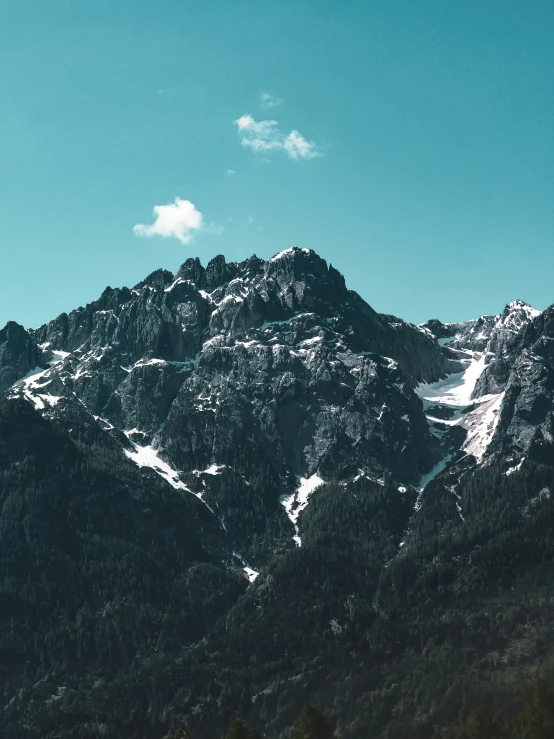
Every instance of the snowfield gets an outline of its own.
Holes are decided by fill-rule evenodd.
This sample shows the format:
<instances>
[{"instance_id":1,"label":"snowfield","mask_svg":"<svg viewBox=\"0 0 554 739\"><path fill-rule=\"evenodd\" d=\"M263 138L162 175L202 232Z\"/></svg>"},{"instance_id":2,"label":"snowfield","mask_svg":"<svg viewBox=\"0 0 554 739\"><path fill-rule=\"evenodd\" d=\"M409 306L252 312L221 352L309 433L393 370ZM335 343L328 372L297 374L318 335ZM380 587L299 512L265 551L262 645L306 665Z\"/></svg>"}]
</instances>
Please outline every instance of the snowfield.
<instances>
[{"instance_id":1,"label":"snowfield","mask_svg":"<svg viewBox=\"0 0 554 739\"><path fill-rule=\"evenodd\" d=\"M451 374L435 383L429 384L420 384L416 389L417 395L423 400L427 407L434 406L451 409L453 413L450 418L440 418L432 415L432 410L426 414L431 426L438 423L448 426L459 426L467 430L467 435L462 448L468 455L472 455L481 462L493 438L499 419L504 393L472 398L478 380L486 367L486 352L468 352L465 369L461 372ZM421 482L422 488L445 469L450 459L444 458ZM468 411L469 406L474 409Z\"/></svg>"},{"instance_id":2,"label":"snowfield","mask_svg":"<svg viewBox=\"0 0 554 739\"><path fill-rule=\"evenodd\" d=\"M297 478L298 486L294 493L281 497L281 503L294 526L295 532L294 540L299 548L301 545L301 540L297 523L299 515L307 506L311 495L320 485L324 484L324 480L316 474L306 478L301 477Z\"/></svg>"}]
</instances>

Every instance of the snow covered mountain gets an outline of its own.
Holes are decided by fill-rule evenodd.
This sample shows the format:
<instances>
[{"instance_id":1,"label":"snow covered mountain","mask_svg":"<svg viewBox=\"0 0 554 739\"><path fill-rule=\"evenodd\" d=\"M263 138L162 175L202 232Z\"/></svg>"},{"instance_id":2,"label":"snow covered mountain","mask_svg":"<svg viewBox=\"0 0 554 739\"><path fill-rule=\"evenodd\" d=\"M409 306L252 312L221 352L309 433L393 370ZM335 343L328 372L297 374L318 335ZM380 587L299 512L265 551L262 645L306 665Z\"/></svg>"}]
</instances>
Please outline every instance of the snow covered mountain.
<instances>
[{"instance_id":1,"label":"snow covered mountain","mask_svg":"<svg viewBox=\"0 0 554 739\"><path fill-rule=\"evenodd\" d=\"M453 364L429 333L393 317L378 315L356 294L346 289L342 276L311 251L293 247L264 262L254 257L239 264L228 264L219 256L204 269L197 259L189 259L175 275L158 270L133 289L106 289L99 300L28 333L38 365L10 387L10 397L23 397L70 434L84 425L95 425L114 440L126 456L142 468L152 469L176 489L190 492L215 513L229 532L230 546L241 558L252 556L250 538L259 532L255 525L248 536L241 521L226 521L218 478L237 468L237 455L273 470L277 495L294 529L289 538L298 542L297 519L317 481L338 477L347 480L363 474L381 480L386 473L402 483L416 483L440 458L439 446L429 428L413 388L417 382L438 380ZM264 516L274 516L271 499L264 507ZM248 496L248 475L242 475L243 496Z\"/></svg>"},{"instance_id":2,"label":"snow covered mountain","mask_svg":"<svg viewBox=\"0 0 554 739\"><path fill-rule=\"evenodd\" d=\"M37 593L46 579L56 583L58 601L72 577L82 578L89 643L107 628L105 614L112 613L121 630L118 669L137 667L129 654L152 655L157 631L165 650L201 648L217 619L228 614L224 632L236 635L251 627L263 643L268 625L259 613L276 614L274 605L298 570L296 557L312 574L342 536L356 537L328 568L343 571L334 605L317 600L305 608L322 610L318 621L323 635L332 619L335 639L343 616L336 603L366 624L374 618L359 601L367 586L373 614L382 612L387 580L418 547L422 531L435 525L437 491L445 490L453 509L453 525L462 525L467 513L460 486L471 475L498 468L507 480L526 463L551 464L554 457L554 307L541 313L519 300L507 305L501 314L448 325L434 319L418 326L376 312L345 284L343 276L311 250L290 248L265 261L255 257L231 264L219 256L203 267L198 259L188 259L175 274L159 269L133 288L107 288L98 300L30 331L10 322L0 333L0 433L0 473L0 494L9 502L3 530L13 544L9 558L25 573L26 563L40 559L32 547L46 536L48 573L36 570ZM59 680L74 681L76 694L89 696L103 669L92 650L80 667L56 667ZM69 601L63 615L53 610L44 634L52 634L60 617L73 629L78 605ZM43 628L39 596L33 591L26 608ZM74 532L70 550L57 549L55 531ZM151 568L156 572L144 587L120 591ZM21 644L11 621L5 621L5 643ZM92 550L101 562L99 580L89 580ZM166 598L170 627L165 628L155 600ZM350 552L371 549L359 573ZM23 575L17 597L23 602L30 591ZM163 582L164 595L153 598L151 582ZM113 565L129 567L114 586ZM47 705L50 718L65 702L56 700ZM187 633L176 647L175 634L183 621ZM224 633L216 629L213 644L226 643ZM46 669L38 656L34 681ZM186 519L186 536L172 525ZM183 589L172 587L182 569ZM36 499L20 492L37 487ZM202 697L209 715L211 695ZM42 532L42 520L48 520L48 537ZM305 602L305 582L297 603ZM6 715L17 716L17 702ZM306 615L298 604L298 623ZM260 677L260 696L268 688ZM109 542L99 554L98 541Z\"/></svg>"},{"instance_id":3,"label":"snow covered mountain","mask_svg":"<svg viewBox=\"0 0 554 739\"><path fill-rule=\"evenodd\" d=\"M418 327L375 312L354 292L347 290L342 275L310 250L293 247L265 262L255 257L236 264L216 256L205 269L197 259L188 259L175 275L160 269L132 288L106 289L99 300L31 331L10 322L0 335L0 377L11 398L22 397L69 435L92 425L142 470L154 472L175 489L192 495L217 518L226 534L230 551L250 578L267 559L272 546L301 545L298 520L316 486L328 480L393 479L399 488L421 490L432 480L462 465L486 463L491 455L502 455L511 465L551 443L551 409L539 418L534 406L549 403L550 371L545 355L550 327L541 314L519 299L507 305L501 314L448 325L434 319ZM274 491L263 500L249 501L250 475L267 469ZM241 489L242 505L229 505L225 477ZM255 538L276 527L281 532L271 545L253 547ZM243 505L259 510L248 526L244 524ZM283 515L289 517L290 534L283 534Z\"/></svg>"},{"instance_id":4,"label":"snow covered mountain","mask_svg":"<svg viewBox=\"0 0 554 739\"><path fill-rule=\"evenodd\" d=\"M225 520L220 477L235 473L238 454L272 470L276 494L293 527L290 538L299 544L298 517L318 483L337 478L346 482L362 475L379 481L390 475L401 486L419 488L468 455L481 464L492 449L501 454L510 436L510 461L526 454L534 433L550 434L545 426L526 428L513 407L514 388L522 366L543 361L522 345L522 335L541 314L520 300L509 304L501 314L461 323L443 324L435 319L416 327L395 317L376 314L357 294L347 290L342 276L312 251L294 247L266 261L253 257L241 263L229 263L217 256L204 269L198 259L188 259L175 275L159 269L133 288L106 289L99 300L28 332L12 322L0 334L0 368L11 398L23 397L70 434L77 426L97 425L138 467L153 470L175 489L191 493L221 521L238 562L252 556L252 537L260 533L259 520L248 532L240 520ZM273 501L263 504L263 517L274 517ZM239 474L244 496L248 497L249 475ZM257 567L266 560L258 551ZM227 510L228 519L242 516Z\"/></svg>"}]
</instances>

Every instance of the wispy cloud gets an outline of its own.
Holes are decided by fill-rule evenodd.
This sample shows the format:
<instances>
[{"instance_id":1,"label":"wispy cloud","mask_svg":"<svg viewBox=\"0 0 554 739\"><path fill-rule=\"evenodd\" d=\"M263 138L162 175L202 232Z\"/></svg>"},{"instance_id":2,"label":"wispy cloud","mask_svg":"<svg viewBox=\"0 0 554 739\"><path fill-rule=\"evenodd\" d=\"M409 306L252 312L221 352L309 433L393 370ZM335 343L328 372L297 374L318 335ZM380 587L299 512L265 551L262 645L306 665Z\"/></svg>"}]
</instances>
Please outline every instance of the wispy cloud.
<instances>
[{"instance_id":1,"label":"wispy cloud","mask_svg":"<svg viewBox=\"0 0 554 739\"><path fill-rule=\"evenodd\" d=\"M278 121L272 120L257 121L249 114L245 114L235 121L241 141L242 146L249 148L256 152L265 152L275 150L283 150L290 159L312 159L320 155L315 142L307 140L296 129L287 134L281 133Z\"/></svg>"},{"instance_id":2,"label":"wispy cloud","mask_svg":"<svg viewBox=\"0 0 554 739\"><path fill-rule=\"evenodd\" d=\"M191 201L176 197L174 203L163 205L155 205L153 211L155 219L152 225L136 224L133 228L134 233L140 236L151 237L155 236L170 237L175 237L184 244L189 243L195 234L204 228L203 215L194 205Z\"/></svg>"},{"instance_id":3,"label":"wispy cloud","mask_svg":"<svg viewBox=\"0 0 554 739\"><path fill-rule=\"evenodd\" d=\"M232 169L227 169L226 174L229 177L231 177L235 175L236 174L236 170Z\"/></svg>"},{"instance_id":4,"label":"wispy cloud","mask_svg":"<svg viewBox=\"0 0 554 739\"><path fill-rule=\"evenodd\" d=\"M269 110L278 107L284 103L284 99L272 95L268 92L262 92L260 96L260 105L263 110Z\"/></svg>"}]
</instances>

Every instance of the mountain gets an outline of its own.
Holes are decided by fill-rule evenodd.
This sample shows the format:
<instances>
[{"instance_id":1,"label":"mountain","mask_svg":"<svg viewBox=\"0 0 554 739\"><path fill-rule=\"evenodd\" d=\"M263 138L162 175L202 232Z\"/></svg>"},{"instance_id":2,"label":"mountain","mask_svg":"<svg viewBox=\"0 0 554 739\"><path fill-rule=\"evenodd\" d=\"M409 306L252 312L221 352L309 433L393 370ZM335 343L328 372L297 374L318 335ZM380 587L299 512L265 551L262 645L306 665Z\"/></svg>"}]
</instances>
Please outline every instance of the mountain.
<instances>
[{"instance_id":1,"label":"mountain","mask_svg":"<svg viewBox=\"0 0 554 739\"><path fill-rule=\"evenodd\" d=\"M544 646L550 637L553 461L552 350L554 307L540 313L521 301L510 302L501 314L449 325L434 319L418 326L378 313L346 286L343 276L311 250L291 248L266 261L254 257L235 264L217 256L205 267L189 258L175 274L159 269L133 288L107 288L98 300L30 331L12 322L0 333L0 556L6 577L0 591L0 661L5 687L0 727L9 737L46 736L159 736L184 716L199 737L216 736L237 712L273 736L282 735L308 697L328 706L342 736L405 736L408 729L430 737L441 723L456 722L461 707L475 700L479 680L500 681L492 665L503 664L507 675L548 663ZM527 624L525 650L520 648L522 622ZM471 688L469 674L480 676Z\"/></svg>"},{"instance_id":2,"label":"mountain","mask_svg":"<svg viewBox=\"0 0 554 739\"><path fill-rule=\"evenodd\" d=\"M416 327L389 316L379 316L358 295L346 289L342 276L313 252L294 247L265 262L255 257L237 265L218 256L204 269L198 259L189 259L175 275L159 270L132 289L106 289L99 300L30 332L29 342L41 348L39 370L14 385L10 397L27 397L37 409L70 431L83 425L100 427L119 444L123 452L139 466L153 468L176 488L190 491L202 500L229 530L230 547L256 568L268 558L262 550L254 554L252 536L266 535L268 518L277 529L286 527L286 510L294 526L300 503L295 497L304 498L319 480L367 475L382 478L386 473L403 482L415 482L437 462L440 452L412 388L418 381L439 379L451 364L431 337ZM250 523L226 496L231 495L216 477L239 476L242 496L249 496L248 481L252 471L271 470L273 490L249 507ZM293 532L283 537L282 546L292 546ZM291 499L284 509L279 503L279 495Z\"/></svg>"}]
</instances>

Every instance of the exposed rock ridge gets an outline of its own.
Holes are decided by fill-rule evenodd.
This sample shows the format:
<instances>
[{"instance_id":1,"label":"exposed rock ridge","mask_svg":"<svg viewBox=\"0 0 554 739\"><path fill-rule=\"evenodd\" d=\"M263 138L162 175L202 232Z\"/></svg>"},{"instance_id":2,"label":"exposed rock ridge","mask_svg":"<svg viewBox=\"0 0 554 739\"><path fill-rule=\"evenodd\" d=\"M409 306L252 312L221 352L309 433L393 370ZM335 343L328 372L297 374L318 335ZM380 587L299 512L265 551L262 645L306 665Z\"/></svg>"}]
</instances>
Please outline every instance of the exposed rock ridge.
<instances>
[{"instance_id":1,"label":"exposed rock ridge","mask_svg":"<svg viewBox=\"0 0 554 739\"><path fill-rule=\"evenodd\" d=\"M0 332L0 392L3 392L37 366L41 359L41 351L32 337L22 326L10 320Z\"/></svg>"}]
</instances>

